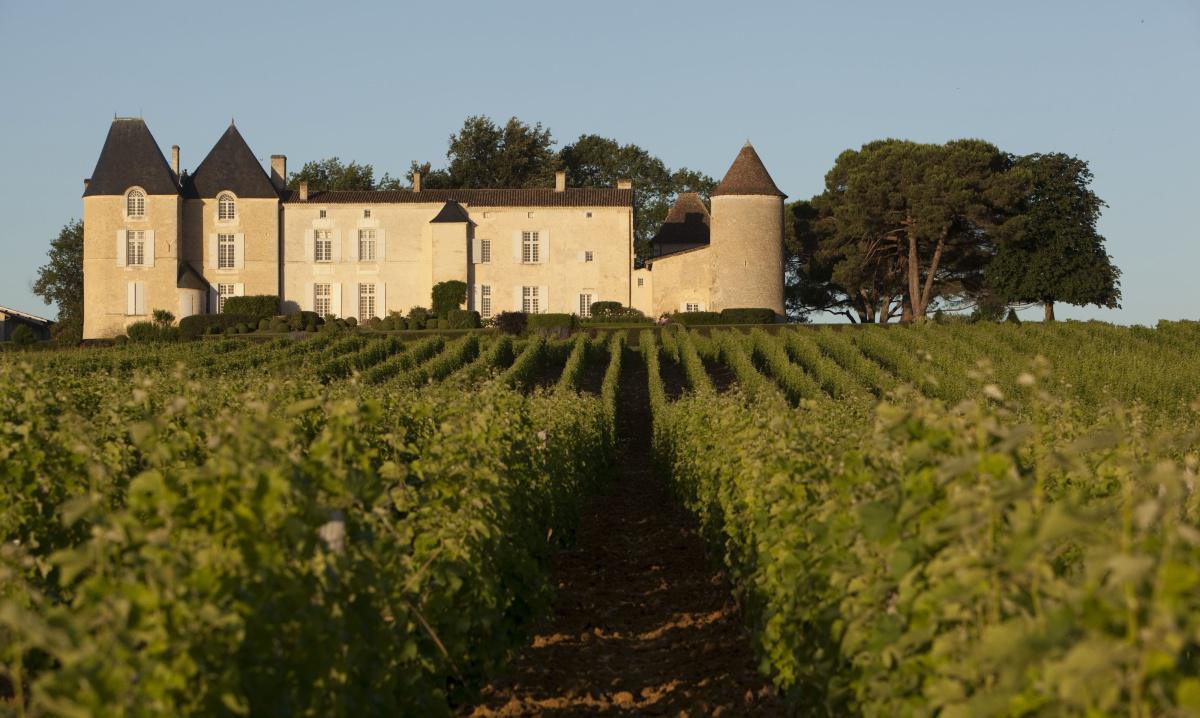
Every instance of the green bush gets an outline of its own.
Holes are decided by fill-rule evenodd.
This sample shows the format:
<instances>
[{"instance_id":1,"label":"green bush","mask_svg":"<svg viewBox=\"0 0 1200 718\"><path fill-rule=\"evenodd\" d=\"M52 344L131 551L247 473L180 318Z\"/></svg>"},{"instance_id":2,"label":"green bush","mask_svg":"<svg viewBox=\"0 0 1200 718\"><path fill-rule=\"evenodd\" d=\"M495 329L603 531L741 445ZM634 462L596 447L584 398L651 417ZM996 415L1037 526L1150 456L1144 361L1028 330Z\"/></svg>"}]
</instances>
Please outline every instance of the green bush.
<instances>
[{"instance_id":1,"label":"green bush","mask_svg":"<svg viewBox=\"0 0 1200 718\"><path fill-rule=\"evenodd\" d=\"M350 316L343 320L348 327L355 327L358 325L358 321L356 317Z\"/></svg>"},{"instance_id":2,"label":"green bush","mask_svg":"<svg viewBox=\"0 0 1200 718\"><path fill-rule=\"evenodd\" d=\"M432 289L431 296L432 310L439 318L448 318L450 312L459 308L466 300L467 285L463 281L453 280L436 283Z\"/></svg>"},{"instance_id":3,"label":"green bush","mask_svg":"<svg viewBox=\"0 0 1200 718\"><path fill-rule=\"evenodd\" d=\"M445 319L437 319L435 328L441 330L450 329L449 321Z\"/></svg>"},{"instance_id":4,"label":"green bush","mask_svg":"<svg viewBox=\"0 0 1200 718\"><path fill-rule=\"evenodd\" d=\"M129 340L133 342L171 341L179 338L179 328L148 321L139 321L127 326L127 335Z\"/></svg>"},{"instance_id":5,"label":"green bush","mask_svg":"<svg viewBox=\"0 0 1200 718\"><path fill-rule=\"evenodd\" d=\"M243 315L256 318L268 318L278 314L280 301L278 296L272 295L253 295L249 296L237 296L227 298L224 303L222 313Z\"/></svg>"},{"instance_id":6,"label":"green bush","mask_svg":"<svg viewBox=\"0 0 1200 718\"><path fill-rule=\"evenodd\" d=\"M776 315L774 311L768 308L727 308L720 312L721 323L728 324L772 324L776 322Z\"/></svg>"},{"instance_id":7,"label":"green bush","mask_svg":"<svg viewBox=\"0 0 1200 718\"><path fill-rule=\"evenodd\" d=\"M522 312L509 312L505 311L495 315L492 320L493 325L502 333L512 335L519 335L523 333L526 327L528 316Z\"/></svg>"},{"instance_id":8,"label":"green bush","mask_svg":"<svg viewBox=\"0 0 1200 718\"><path fill-rule=\"evenodd\" d=\"M607 322L624 321L642 321L646 320L644 313L635 308L623 306L620 302L612 301L596 301L590 307L591 319L595 321Z\"/></svg>"},{"instance_id":9,"label":"green bush","mask_svg":"<svg viewBox=\"0 0 1200 718\"><path fill-rule=\"evenodd\" d=\"M578 326L578 319L574 314L552 313L532 314L527 316L526 328L530 331L546 336L565 337L571 334Z\"/></svg>"},{"instance_id":10,"label":"green bush","mask_svg":"<svg viewBox=\"0 0 1200 718\"><path fill-rule=\"evenodd\" d=\"M671 320L686 326L713 325L723 324L723 321L720 313L714 312L678 312L671 315Z\"/></svg>"},{"instance_id":11,"label":"green bush","mask_svg":"<svg viewBox=\"0 0 1200 718\"><path fill-rule=\"evenodd\" d=\"M407 317L410 329L421 329L425 328L426 323L432 313L426 308L418 306L413 306L409 311Z\"/></svg>"},{"instance_id":12,"label":"green bush","mask_svg":"<svg viewBox=\"0 0 1200 718\"><path fill-rule=\"evenodd\" d=\"M250 322L257 324L259 318L250 316L225 313L221 314L205 314L189 316L180 320L178 328L179 334L182 338L195 338L205 334L219 334L240 324L246 324Z\"/></svg>"},{"instance_id":13,"label":"green bush","mask_svg":"<svg viewBox=\"0 0 1200 718\"><path fill-rule=\"evenodd\" d=\"M32 329L24 324L19 324L14 329L10 338L11 342L16 346L25 347L32 345L36 341L36 337Z\"/></svg>"},{"instance_id":14,"label":"green bush","mask_svg":"<svg viewBox=\"0 0 1200 718\"><path fill-rule=\"evenodd\" d=\"M449 312L448 317L447 316L449 329L464 329L479 328L481 325L481 320L478 312L471 310L454 309Z\"/></svg>"}]
</instances>

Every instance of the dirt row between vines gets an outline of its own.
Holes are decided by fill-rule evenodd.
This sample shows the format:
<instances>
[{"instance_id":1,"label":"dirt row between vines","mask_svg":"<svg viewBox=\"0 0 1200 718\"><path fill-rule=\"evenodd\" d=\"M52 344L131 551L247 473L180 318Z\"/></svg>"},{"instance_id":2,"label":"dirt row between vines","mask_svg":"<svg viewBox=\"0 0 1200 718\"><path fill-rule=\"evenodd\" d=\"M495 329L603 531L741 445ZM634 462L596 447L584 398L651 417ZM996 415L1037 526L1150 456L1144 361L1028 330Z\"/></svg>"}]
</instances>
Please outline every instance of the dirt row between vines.
<instances>
[{"instance_id":1,"label":"dirt row between vines","mask_svg":"<svg viewBox=\"0 0 1200 718\"><path fill-rule=\"evenodd\" d=\"M484 689L481 704L463 711L464 716L578 716L601 715L737 716L782 715L782 704L756 670L748 635L717 562L707 555L693 519L677 507L664 481L653 472L646 368L639 355L628 349L624 357L618 418L619 468L607 490L592 501L583 515L576 545L557 556L551 573L558 589L553 612L535 631L531 643L519 652L505 674Z\"/></svg>"}]
</instances>

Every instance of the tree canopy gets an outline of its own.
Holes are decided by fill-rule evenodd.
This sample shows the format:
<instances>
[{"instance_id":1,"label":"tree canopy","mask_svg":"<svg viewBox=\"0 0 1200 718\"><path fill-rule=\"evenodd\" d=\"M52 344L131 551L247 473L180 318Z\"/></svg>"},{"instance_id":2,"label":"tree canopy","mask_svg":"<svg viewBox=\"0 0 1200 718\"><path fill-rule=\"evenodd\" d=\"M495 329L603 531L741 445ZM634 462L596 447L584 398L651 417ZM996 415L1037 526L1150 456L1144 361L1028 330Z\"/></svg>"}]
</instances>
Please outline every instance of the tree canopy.
<instances>
[{"instance_id":1,"label":"tree canopy","mask_svg":"<svg viewBox=\"0 0 1200 718\"><path fill-rule=\"evenodd\" d=\"M62 228L56 238L51 241L48 253L48 263L40 267L33 288L34 293L40 296L47 305L55 303L58 307L56 335L76 342L82 335L83 299L83 222L74 218Z\"/></svg>"},{"instance_id":2,"label":"tree canopy","mask_svg":"<svg viewBox=\"0 0 1200 718\"><path fill-rule=\"evenodd\" d=\"M344 162L337 157L331 157L320 160L306 162L299 171L289 176L288 186L293 189L298 189L300 181L306 181L311 189L331 191L365 191L381 189L400 189L400 181L385 174L377 183L373 166L352 161Z\"/></svg>"}]
</instances>

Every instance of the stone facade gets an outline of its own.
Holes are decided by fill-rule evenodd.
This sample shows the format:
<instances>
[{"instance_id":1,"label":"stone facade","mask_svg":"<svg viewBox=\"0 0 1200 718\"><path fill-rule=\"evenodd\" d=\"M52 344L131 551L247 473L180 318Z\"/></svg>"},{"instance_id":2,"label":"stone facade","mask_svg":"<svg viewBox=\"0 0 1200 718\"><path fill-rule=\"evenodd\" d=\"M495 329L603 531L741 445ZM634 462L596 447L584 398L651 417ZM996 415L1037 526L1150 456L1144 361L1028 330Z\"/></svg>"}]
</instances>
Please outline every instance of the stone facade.
<instances>
[{"instance_id":1,"label":"stone facade","mask_svg":"<svg viewBox=\"0 0 1200 718\"><path fill-rule=\"evenodd\" d=\"M433 284L454 278L469 285L468 306L486 316L509 310L584 314L594 301L617 301L653 314L696 308L713 311L728 306L766 306L782 313L782 194L775 190L754 196L761 183L734 183L738 196L714 195L711 245L671 245L672 251L637 268L633 253L633 191L626 181L613 188L567 188L561 172L553 189L422 190L417 176L410 191L330 192L284 189L285 157L274 155L268 176L232 124L191 176L179 172L177 147L169 166L141 119L116 119L84 195L84 338L101 338L123 333L130 323L147 320L155 309L167 309L178 317L219 311L226 296L279 295L281 311L319 311L363 320L428 305ZM707 209L692 195L687 204L691 220Z\"/></svg>"}]
</instances>

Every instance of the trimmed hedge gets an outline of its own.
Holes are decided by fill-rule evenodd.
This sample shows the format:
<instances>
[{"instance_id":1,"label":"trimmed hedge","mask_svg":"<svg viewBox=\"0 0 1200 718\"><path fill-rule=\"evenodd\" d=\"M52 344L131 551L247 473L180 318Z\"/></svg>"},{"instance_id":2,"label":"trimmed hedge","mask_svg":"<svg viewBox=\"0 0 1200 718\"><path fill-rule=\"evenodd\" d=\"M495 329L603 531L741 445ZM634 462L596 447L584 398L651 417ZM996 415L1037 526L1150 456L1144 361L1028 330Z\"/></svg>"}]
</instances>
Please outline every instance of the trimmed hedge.
<instances>
[{"instance_id":1,"label":"trimmed hedge","mask_svg":"<svg viewBox=\"0 0 1200 718\"><path fill-rule=\"evenodd\" d=\"M128 326L125 333L130 341L137 342L172 341L178 339L180 335L180 331L177 327L165 326L149 321L139 321Z\"/></svg>"},{"instance_id":2,"label":"trimmed hedge","mask_svg":"<svg viewBox=\"0 0 1200 718\"><path fill-rule=\"evenodd\" d=\"M639 310L631 307L627 307L616 301L598 301L592 303L590 307L592 321L640 321L647 317Z\"/></svg>"},{"instance_id":3,"label":"trimmed hedge","mask_svg":"<svg viewBox=\"0 0 1200 718\"><path fill-rule=\"evenodd\" d=\"M498 314L493 317L492 322L496 329L504 334L519 335L523 333L526 327L528 316L522 312L513 312L505 311Z\"/></svg>"},{"instance_id":4,"label":"trimmed hedge","mask_svg":"<svg viewBox=\"0 0 1200 718\"><path fill-rule=\"evenodd\" d=\"M236 314L224 313L220 314L203 314L186 317L179 321L179 335L184 338L194 338L213 333L214 328L219 333L224 333L241 325L257 325L260 318L255 316Z\"/></svg>"},{"instance_id":5,"label":"trimmed hedge","mask_svg":"<svg viewBox=\"0 0 1200 718\"><path fill-rule=\"evenodd\" d=\"M447 318L449 329L464 329L479 328L481 325L481 320L478 312L470 310L453 309L449 313Z\"/></svg>"},{"instance_id":6,"label":"trimmed hedge","mask_svg":"<svg viewBox=\"0 0 1200 718\"><path fill-rule=\"evenodd\" d=\"M243 296L228 297L224 303L222 313L247 316L255 318L255 325L258 319L269 318L280 314L280 300L278 296L272 295L251 295Z\"/></svg>"},{"instance_id":7,"label":"trimmed hedge","mask_svg":"<svg viewBox=\"0 0 1200 718\"><path fill-rule=\"evenodd\" d=\"M688 326L711 325L716 325L724 323L720 313L716 312L677 312L671 315L671 321Z\"/></svg>"},{"instance_id":8,"label":"trimmed hedge","mask_svg":"<svg viewBox=\"0 0 1200 718\"><path fill-rule=\"evenodd\" d=\"M552 313L528 314L526 325L527 330L540 334L564 337L568 335L578 327L578 319L574 314Z\"/></svg>"},{"instance_id":9,"label":"trimmed hedge","mask_svg":"<svg viewBox=\"0 0 1200 718\"><path fill-rule=\"evenodd\" d=\"M719 313L723 323L728 324L772 324L776 322L776 313L770 308L726 308Z\"/></svg>"}]
</instances>

